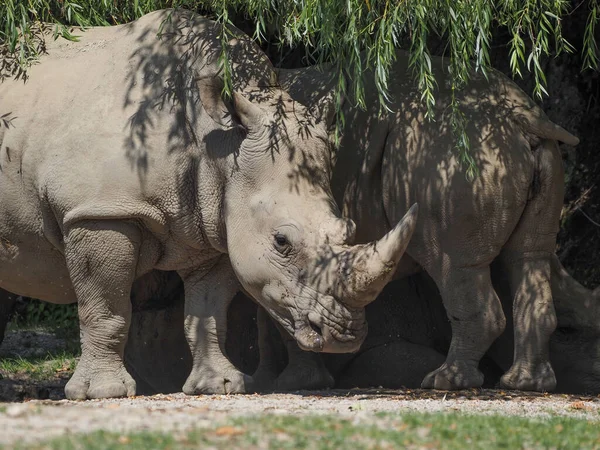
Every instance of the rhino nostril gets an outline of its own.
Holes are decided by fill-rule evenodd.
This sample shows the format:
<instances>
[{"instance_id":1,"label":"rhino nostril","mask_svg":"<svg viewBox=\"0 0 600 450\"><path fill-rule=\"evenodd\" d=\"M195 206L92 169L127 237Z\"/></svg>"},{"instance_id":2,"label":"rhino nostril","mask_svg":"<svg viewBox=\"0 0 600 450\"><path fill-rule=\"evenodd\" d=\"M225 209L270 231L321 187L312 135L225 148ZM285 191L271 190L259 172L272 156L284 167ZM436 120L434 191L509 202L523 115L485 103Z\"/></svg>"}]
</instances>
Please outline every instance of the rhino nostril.
<instances>
[{"instance_id":1,"label":"rhino nostril","mask_svg":"<svg viewBox=\"0 0 600 450\"><path fill-rule=\"evenodd\" d=\"M314 321L309 320L309 324L312 330L322 337L323 336L321 327L313 322Z\"/></svg>"}]
</instances>

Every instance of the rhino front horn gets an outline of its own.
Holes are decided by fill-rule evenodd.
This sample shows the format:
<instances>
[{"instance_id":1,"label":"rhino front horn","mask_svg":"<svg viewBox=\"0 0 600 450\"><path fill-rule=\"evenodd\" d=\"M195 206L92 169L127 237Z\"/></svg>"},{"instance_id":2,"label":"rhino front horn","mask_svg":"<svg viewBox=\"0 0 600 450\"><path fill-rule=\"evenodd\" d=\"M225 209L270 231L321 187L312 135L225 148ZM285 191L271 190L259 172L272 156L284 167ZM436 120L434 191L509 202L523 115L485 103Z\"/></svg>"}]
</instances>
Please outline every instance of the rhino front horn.
<instances>
[{"instance_id":1,"label":"rhino front horn","mask_svg":"<svg viewBox=\"0 0 600 450\"><path fill-rule=\"evenodd\" d=\"M343 291L341 296L348 305L354 307L363 307L373 301L393 276L397 264L404 253L415 229L418 213L418 205L415 203L393 229L377 241L362 245L357 245L344 252L343 261L344 273L342 277Z\"/></svg>"}]
</instances>

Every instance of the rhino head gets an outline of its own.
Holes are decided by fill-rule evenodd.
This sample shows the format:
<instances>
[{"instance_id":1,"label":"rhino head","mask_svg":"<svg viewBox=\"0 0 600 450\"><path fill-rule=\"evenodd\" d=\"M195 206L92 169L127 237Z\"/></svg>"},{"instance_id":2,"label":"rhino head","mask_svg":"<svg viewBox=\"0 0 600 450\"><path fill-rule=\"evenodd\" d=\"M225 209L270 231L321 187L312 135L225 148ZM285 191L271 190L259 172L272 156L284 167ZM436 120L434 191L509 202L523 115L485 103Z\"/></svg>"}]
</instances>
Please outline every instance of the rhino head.
<instances>
[{"instance_id":1,"label":"rhino head","mask_svg":"<svg viewBox=\"0 0 600 450\"><path fill-rule=\"evenodd\" d=\"M379 240L366 245L352 245L355 228L354 222L341 217L330 188L331 166L331 149L327 131L328 121L317 122L302 105L292 100L285 91L275 88L233 94L232 105L225 104L213 86L213 93L205 92L203 103L214 120L229 117L228 125L239 128L239 150L235 158L235 169L227 176L224 213L228 254L235 272L244 289L261 304L296 341L302 349L320 352L352 352L358 350L367 333L364 306L373 301L389 280L410 239L416 223L417 209L416 204L393 229Z\"/></svg>"}]
</instances>

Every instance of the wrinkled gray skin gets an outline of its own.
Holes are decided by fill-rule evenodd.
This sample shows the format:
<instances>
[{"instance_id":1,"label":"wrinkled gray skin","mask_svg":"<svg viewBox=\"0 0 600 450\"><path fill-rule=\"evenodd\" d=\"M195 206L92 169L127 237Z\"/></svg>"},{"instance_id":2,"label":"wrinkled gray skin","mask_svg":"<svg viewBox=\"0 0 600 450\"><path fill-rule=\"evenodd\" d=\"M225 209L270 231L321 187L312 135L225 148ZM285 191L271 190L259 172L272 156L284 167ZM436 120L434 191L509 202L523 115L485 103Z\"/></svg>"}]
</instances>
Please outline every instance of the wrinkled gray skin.
<instances>
[{"instance_id":1,"label":"wrinkled gray skin","mask_svg":"<svg viewBox=\"0 0 600 450\"><path fill-rule=\"evenodd\" d=\"M558 324L553 301L552 264L558 264L554 251L564 190L563 170L557 140L575 146L579 140L551 122L534 102L512 82L498 72L492 72L488 80L476 75L459 97L467 125L466 131L479 175L472 182L466 179L455 152L448 107L451 93L441 58L434 59L433 65L440 87L437 97L435 122L426 121L422 103L408 68L408 55L400 51L390 82L393 96L392 113L378 118L376 97L373 87L367 92L367 105L373 106L365 112L347 106L344 111L347 125L339 151L332 181L333 190L344 214L357 224L356 242L368 241L372 235L384 231L414 201L421 205L417 229L395 275L400 278L425 270L438 286L452 329L452 338L445 362L426 376L421 385L426 388L458 389L482 386L484 378L478 367L481 358L505 329L506 317L491 279L490 264L496 260L505 275L512 299L512 320L514 332L514 352L500 384L509 389L546 391L555 389L556 379L549 358L549 339ZM309 104L327 84L326 76L313 69L280 72L280 82L288 88L291 94ZM569 289L560 289L553 295L558 308L569 301ZM585 316L597 311L597 304L589 304ZM565 312L562 321L570 320ZM597 331L598 323L590 324Z\"/></svg>"},{"instance_id":2,"label":"wrinkled gray skin","mask_svg":"<svg viewBox=\"0 0 600 450\"><path fill-rule=\"evenodd\" d=\"M515 85L499 74L491 74L492 85L476 79L467 89L467 101L462 104L469 123L468 133L481 177L470 183L457 168L447 116L443 114L449 93L442 82L436 122L428 123L406 65L406 54L399 53L391 85L396 98L394 114L380 120L374 110L362 112L345 105L347 127L334 171L333 190L344 211L356 220L358 241L384 231L409 202L419 200L421 209L418 227L394 280L367 310L370 333L358 354L323 356L298 351L293 342L285 338L290 362L282 373L285 351L272 343L274 332L264 333L259 340L262 358L256 377L264 389L290 389L357 386L418 387L425 377L424 385L454 388L479 385L483 380L476 364L487 349L488 385L507 372L502 385L524 389L551 389L554 385L554 375L548 363L548 338L554 329L553 299L559 328L551 335L550 356L560 392L600 393L600 289L592 292L579 285L563 268L553 252L563 187L561 163L553 139L539 139L543 136L577 144L574 138L549 122L537 108L525 109L533 104ZM139 313L136 328L138 348L153 355L157 341L185 360L177 344L177 312L144 310ZM326 75L313 69L282 71L281 80L293 96L315 105L328 87ZM237 331L229 334L228 349L232 355L246 354L234 360L249 370L253 369L252 323L235 320L247 310L230 312ZM139 372L160 391L173 389L148 370ZM142 368L144 358L130 352L129 364ZM375 108L376 97L372 85L366 95ZM440 59L434 59L436 71L440 71ZM159 337L154 341L144 338L155 333ZM449 368L469 367L453 373Z\"/></svg>"},{"instance_id":3,"label":"wrinkled gray skin","mask_svg":"<svg viewBox=\"0 0 600 450\"><path fill-rule=\"evenodd\" d=\"M134 281L155 269L177 271L185 288L185 332L194 364L182 390L187 393L243 392L249 380L224 357L227 306L241 288L259 302L305 350L332 352L356 351L367 332L364 316L365 299L373 300L389 279L414 229L416 209L379 241L366 245L348 247L355 225L339 216L329 185L331 171L325 121L317 124L304 107L271 82L276 78L268 59L242 36L230 42L235 92L230 102L222 101L218 59L221 49L218 24L183 10L169 16L169 11L158 11L125 26L89 29L77 43L60 40L48 44L48 53L29 72L28 81L4 81L0 89L0 287L13 293L59 303L78 302L82 340L82 357L65 391L70 400L135 395L136 385L122 363L131 317L130 291ZM156 36L164 22L161 40Z\"/></svg>"}]
</instances>

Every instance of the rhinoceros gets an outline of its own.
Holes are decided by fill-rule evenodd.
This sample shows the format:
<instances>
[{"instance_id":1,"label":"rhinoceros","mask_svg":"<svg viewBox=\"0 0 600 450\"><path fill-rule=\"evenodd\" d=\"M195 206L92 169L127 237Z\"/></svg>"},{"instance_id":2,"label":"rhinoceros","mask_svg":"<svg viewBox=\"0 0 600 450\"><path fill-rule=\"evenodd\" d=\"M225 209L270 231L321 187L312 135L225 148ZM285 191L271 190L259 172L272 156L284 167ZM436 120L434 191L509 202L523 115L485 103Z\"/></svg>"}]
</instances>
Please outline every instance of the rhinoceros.
<instances>
[{"instance_id":1,"label":"rhinoceros","mask_svg":"<svg viewBox=\"0 0 600 450\"><path fill-rule=\"evenodd\" d=\"M600 371L594 365L600 355L598 294L585 290L563 269L554 252L564 186L563 171L557 141L576 146L578 139L550 121L528 96L499 72L490 72L488 80L476 75L459 96L466 119L471 151L480 175L468 181L457 157L448 106L451 94L441 58L434 58L432 63L439 81L435 121L425 120L425 110L408 66L408 54L399 51L392 73L393 112L380 118L375 87L366 82L367 112L344 104L346 126L340 148L334 153L333 192L345 215L356 223L355 242L366 242L390 229L412 202L419 201L420 211L416 230L396 272L395 279L412 279L411 274L426 272L441 294L445 311L436 309L437 292L431 288L409 298L427 298L419 305L407 305L405 301L399 309L407 314L380 314L382 299L370 306L376 329L370 333L389 339L410 364L398 375L398 385L405 384L407 372L431 369L421 383L426 388L458 389L481 386L484 380L478 363L499 335L503 336L487 354L505 371L500 385L521 390L552 390L557 382L549 357L549 341L558 321L560 333L553 335L552 360L560 366L561 390L600 390ZM288 346L290 363L273 386L279 389L316 388L334 384L325 366L334 367L331 356L323 363L318 355L296 351L295 344ZM330 91L328 70L308 68L279 71L279 82L318 117L322 109L320 99ZM375 385L394 377L394 370L404 366L405 360L389 361L394 351L362 351L365 357L354 357L354 373L362 372L361 385L371 376ZM165 318L146 311L137 324L136 340L155 347L145 337L158 332L163 347L177 339L168 333L170 320L177 322L177 314ZM263 358L256 378L268 379L276 365ZM347 385L358 378L337 367L336 382L345 377ZM499 274L494 290L490 270L492 262ZM506 324L506 312L515 343L504 331ZM142 366L141 357L131 354L130 364ZM505 300L505 312L497 295L501 289ZM428 328L439 330L422 339ZM376 354L383 358L375 366ZM412 330L401 334L402 327ZM446 315L452 327L446 327ZM390 325L393 316L398 325Z\"/></svg>"},{"instance_id":2,"label":"rhinoceros","mask_svg":"<svg viewBox=\"0 0 600 450\"><path fill-rule=\"evenodd\" d=\"M243 392L251 380L235 368L223 354L227 306L240 288L259 301L303 349L319 352L357 351L365 336L364 301L385 286L415 227L416 207L390 232L372 244L348 246L353 230L351 222L341 218L330 189L331 164L325 121L318 124L305 108L274 83L275 72L266 55L235 29L227 45L234 90L231 100L222 98L221 26L189 11L161 10L124 26L89 28L77 43L61 40L49 43L46 54L29 70L27 81L5 80L0 89L0 287L12 293L59 303L78 302L81 331L82 356L64 392L69 399L116 397L135 394L135 381L124 367L123 358L131 316L130 290L134 281L154 270L177 271L185 289L185 333L194 361L183 390L188 394Z\"/></svg>"},{"instance_id":3,"label":"rhinoceros","mask_svg":"<svg viewBox=\"0 0 600 450\"><path fill-rule=\"evenodd\" d=\"M505 329L506 317L491 279L490 264L497 261L505 275L513 300L514 352L511 365L499 381L501 386L510 389L546 391L555 389L556 379L549 358L549 340L557 325L551 281L552 264L556 263L555 248L564 191L564 177L558 142L577 146L578 139L548 119L542 110L513 82L495 70L486 77L477 73L457 96L466 122L466 133L478 175L474 180L468 180L455 149L450 102L453 90L442 58L432 58L433 69L439 83L435 108L436 121L429 121L410 73L408 53L398 52L390 81L393 96L392 113L379 117L373 85L367 93L367 111L347 106L344 110L347 125L336 158L332 187L344 215L357 225L356 242L366 241L374 234L386 229L413 202L419 202L421 210L416 230L395 275L398 279L423 270L437 283L452 330L452 338L445 362L423 379L422 388L461 389L481 386L485 378L478 367L481 358ZM313 69L280 72L280 81L294 97L309 103L326 84L327 74ZM569 298L564 289L559 295Z\"/></svg>"}]
</instances>

